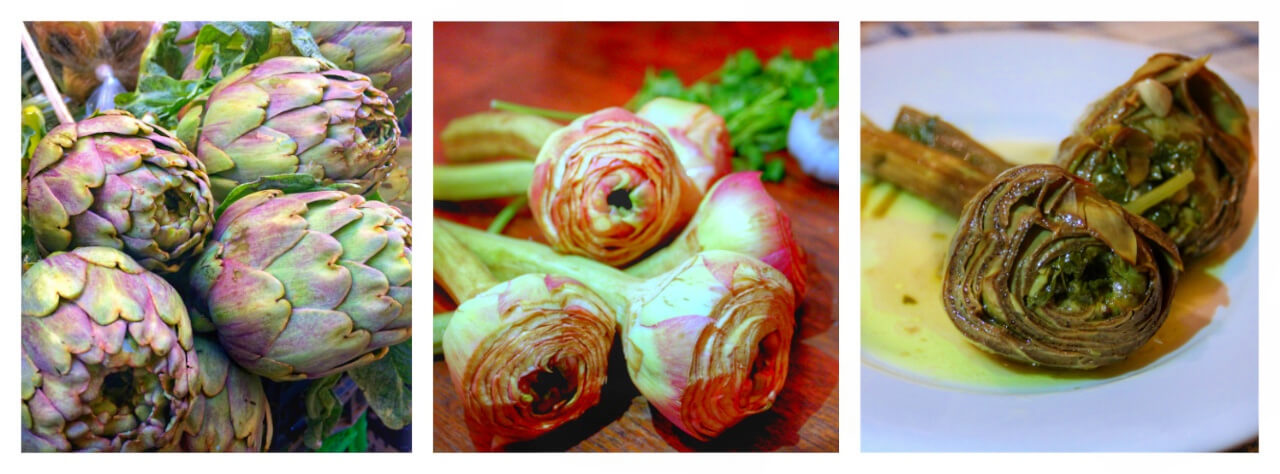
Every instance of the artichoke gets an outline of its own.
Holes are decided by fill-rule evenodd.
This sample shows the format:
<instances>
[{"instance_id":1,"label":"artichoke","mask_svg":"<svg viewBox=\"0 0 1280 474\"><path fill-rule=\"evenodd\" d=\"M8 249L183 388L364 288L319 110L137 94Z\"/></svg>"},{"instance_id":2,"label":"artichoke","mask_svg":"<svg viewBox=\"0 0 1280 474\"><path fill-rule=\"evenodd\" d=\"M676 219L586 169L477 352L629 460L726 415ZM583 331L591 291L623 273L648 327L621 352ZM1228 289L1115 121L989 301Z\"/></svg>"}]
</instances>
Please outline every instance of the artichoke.
<instances>
[{"instance_id":1,"label":"artichoke","mask_svg":"<svg viewBox=\"0 0 1280 474\"><path fill-rule=\"evenodd\" d=\"M1239 224L1246 183L1254 159L1247 111L1236 93L1206 66L1208 56L1197 59L1167 53L1154 55L1125 83L1091 106L1072 135L1063 141L1053 162L1092 182L1104 196L1151 220L1172 238L1184 258L1191 259L1213 252Z\"/></svg>"},{"instance_id":2,"label":"artichoke","mask_svg":"<svg viewBox=\"0 0 1280 474\"><path fill-rule=\"evenodd\" d=\"M412 79L411 54L412 27L410 22L310 22L305 26L320 47L320 52L339 67L368 76L375 87L386 92L393 101L397 101L407 92L411 90Z\"/></svg>"},{"instance_id":3,"label":"artichoke","mask_svg":"<svg viewBox=\"0 0 1280 474\"><path fill-rule=\"evenodd\" d=\"M651 122L666 133L684 169L699 191L704 193L722 177L732 171L731 160L733 153L724 119L715 113L706 105L659 96L647 103L637 111L636 115Z\"/></svg>"},{"instance_id":4,"label":"artichoke","mask_svg":"<svg viewBox=\"0 0 1280 474\"><path fill-rule=\"evenodd\" d=\"M193 265L190 278L199 306L209 317L228 356L250 372L278 381L315 378L361 366L384 357L390 346L408 339L411 334L411 222L391 206L340 191L317 191L286 195L277 189L254 192L229 204L214 227L207 249Z\"/></svg>"},{"instance_id":5,"label":"artichoke","mask_svg":"<svg viewBox=\"0 0 1280 474\"><path fill-rule=\"evenodd\" d=\"M386 94L374 87L368 77L352 72L329 68L316 59L297 57L276 57L238 70L224 78L211 89L207 98L184 115L179 133L205 164L209 174L214 197L220 200L236 185L272 175L302 173L325 180L355 184L363 191L381 181L389 170L400 133L392 103Z\"/></svg>"},{"instance_id":6,"label":"artichoke","mask_svg":"<svg viewBox=\"0 0 1280 474\"><path fill-rule=\"evenodd\" d=\"M1031 165L1011 169L1001 174L966 205L960 219L963 224L953 237L945 272L943 303L955 326L981 348L1028 364L1079 369L1091 369L1123 360L1155 334L1168 315L1182 262L1172 241L1149 221L1130 213L1097 193L1091 184L1053 165Z\"/></svg>"},{"instance_id":7,"label":"artichoke","mask_svg":"<svg viewBox=\"0 0 1280 474\"><path fill-rule=\"evenodd\" d=\"M621 327L623 350L632 382L652 405L679 429L700 440L710 439L752 414L770 409L785 381L795 320L796 299L786 276L773 267L750 256L722 250L708 250L698 253L665 273L644 280L586 258L561 255L538 243L496 235L453 223L440 222L501 278L538 271L574 279L594 290L613 311Z\"/></svg>"},{"instance_id":8,"label":"artichoke","mask_svg":"<svg viewBox=\"0 0 1280 474\"><path fill-rule=\"evenodd\" d=\"M702 196L685 172L664 132L649 122L615 106L579 118L549 137L538 155L528 193L532 215L548 242L559 252L587 256L607 264L617 266L627 264L667 239L688 221Z\"/></svg>"},{"instance_id":9,"label":"artichoke","mask_svg":"<svg viewBox=\"0 0 1280 474\"><path fill-rule=\"evenodd\" d=\"M269 447L272 434L271 412L261 379L232 363L215 339L204 336L195 336L195 348L200 362L198 377L192 389L196 395L191 411L182 427L183 431L179 447L184 450L196 452L255 452L264 451Z\"/></svg>"},{"instance_id":10,"label":"artichoke","mask_svg":"<svg viewBox=\"0 0 1280 474\"><path fill-rule=\"evenodd\" d=\"M795 292L796 300L802 299L807 286L807 276L805 272L805 255L792 233L790 220L775 200L766 192L760 178L761 172L743 172L730 174L717 181L704 198L692 220L671 243L624 270L629 274L641 277L652 277L674 268L703 250L727 250L751 256L771 265L786 275Z\"/></svg>"},{"instance_id":11,"label":"artichoke","mask_svg":"<svg viewBox=\"0 0 1280 474\"><path fill-rule=\"evenodd\" d=\"M433 235L434 270L438 281L460 303L443 334L442 349L454 384L463 399L465 418L476 447L486 450L500 447L510 442L534 439L577 418L600 400L616 326L613 311L596 293L574 279L542 274L526 274L498 284L483 264L449 232L436 223Z\"/></svg>"},{"instance_id":12,"label":"artichoke","mask_svg":"<svg viewBox=\"0 0 1280 474\"><path fill-rule=\"evenodd\" d=\"M392 161L393 166L383 182L379 183L377 189L378 195L383 201L396 207L407 217L412 218L412 151L410 137L401 137Z\"/></svg>"},{"instance_id":13,"label":"artichoke","mask_svg":"<svg viewBox=\"0 0 1280 474\"><path fill-rule=\"evenodd\" d=\"M118 250L104 247L83 247L53 254L32 266L22 277L22 450L29 451L145 451L166 449L178 442L187 416L195 402L198 366L189 317L176 289Z\"/></svg>"},{"instance_id":14,"label":"artichoke","mask_svg":"<svg viewBox=\"0 0 1280 474\"><path fill-rule=\"evenodd\" d=\"M200 252L212 223L213 200L204 167L171 132L137 119L124 111L105 111L78 123L59 125L40 141L25 178L26 212L40 249L45 253L67 250L83 246L103 246L123 250L149 270L167 273L177 271L185 259Z\"/></svg>"}]
</instances>

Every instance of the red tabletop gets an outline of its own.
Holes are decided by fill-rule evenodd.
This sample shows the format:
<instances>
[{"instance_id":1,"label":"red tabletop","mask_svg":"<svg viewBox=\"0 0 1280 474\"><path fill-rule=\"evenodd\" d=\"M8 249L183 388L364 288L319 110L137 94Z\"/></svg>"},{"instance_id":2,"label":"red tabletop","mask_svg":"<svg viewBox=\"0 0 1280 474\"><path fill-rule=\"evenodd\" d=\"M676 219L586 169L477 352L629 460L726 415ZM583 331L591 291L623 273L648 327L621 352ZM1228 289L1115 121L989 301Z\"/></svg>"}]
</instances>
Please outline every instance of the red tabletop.
<instances>
[{"instance_id":1,"label":"red tabletop","mask_svg":"<svg viewBox=\"0 0 1280 474\"><path fill-rule=\"evenodd\" d=\"M785 49L806 60L816 49L837 43L838 23L434 23L434 161L443 162L438 136L448 120L487 109L492 98L558 110L586 112L624 104L641 86L646 68L672 69L687 83L715 71L729 54L753 47L763 62ZM782 183L766 183L766 188L790 216L797 239L808 255L809 290L797 311L797 334L793 343L787 382L772 410L749 418L711 442L699 442L676 429L644 401L626 377L625 370L611 370L602 403L551 436L515 448L525 450L618 451L836 451L838 447L838 188L822 184L803 174L794 160L783 152L788 175ZM474 451L464 423L462 407L442 357L434 358L434 451ZM507 202L494 200L464 203L434 202L435 216L484 228ZM543 241L526 208L507 228L506 235ZM455 305L439 286L435 286L434 311L450 311Z\"/></svg>"}]
</instances>

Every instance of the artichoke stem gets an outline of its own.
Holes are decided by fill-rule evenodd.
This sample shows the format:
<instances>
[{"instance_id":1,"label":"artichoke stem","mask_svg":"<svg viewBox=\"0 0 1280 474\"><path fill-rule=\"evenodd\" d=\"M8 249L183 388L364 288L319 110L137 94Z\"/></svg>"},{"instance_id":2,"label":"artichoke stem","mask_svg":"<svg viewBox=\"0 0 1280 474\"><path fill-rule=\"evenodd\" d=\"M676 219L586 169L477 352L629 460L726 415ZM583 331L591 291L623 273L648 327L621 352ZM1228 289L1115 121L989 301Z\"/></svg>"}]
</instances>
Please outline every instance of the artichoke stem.
<instances>
[{"instance_id":1,"label":"artichoke stem","mask_svg":"<svg viewBox=\"0 0 1280 474\"><path fill-rule=\"evenodd\" d=\"M498 162L457 165L435 165L433 169L433 198L437 200L453 201L476 200L516 196L526 194L533 175L534 163L526 161L498 161Z\"/></svg>"},{"instance_id":2,"label":"artichoke stem","mask_svg":"<svg viewBox=\"0 0 1280 474\"><path fill-rule=\"evenodd\" d=\"M433 269L436 279L457 303L461 303L490 288L498 283L487 267L450 232L441 226L442 220L433 219Z\"/></svg>"},{"instance_id":3,"label":"artichoke stem","mask_svg":"<svg viewBox=\"0 0 1280 474\"><path fill-rule=\"evenodd\" d=\"M861 170L866 173L897 185L958 216L970 198L978 194L994 177L962 158L911 140L906 135L884 131L864 120L861 130Z\"/></svg>"},{"instance_id":4,"label":"artichoke stem","mask_svg":"<svg viewBox=\"0 0 1280 474\"><path fill-rule=\"evenodd\" d=\"M586 114L534 107L495 99L491 101L491 108L498 110L502 110L538 116L551 119L571 121L576 119Z\"/></svg>"},{"instance_id":5,"label":"artichoke stem","mask_svg":"<svg viewBox=\"0 0 1280 474\"><path fill-rule=\"evenodd\" d=\"M511 276L529 273L546 273L568 277L579 281L600 295L614 312L616 318L623 318L626 312L629 290L644 287L644 280L627 274L617 269L585 257L560 254L544 245L530 241L505 237L441 219L435 219L435 229L445 229L460 241L483 262L489 263L489 268L498 275ZM436 268L441 265L437 259Z\"/></svg>"},{"instance_id":6,"label":"artichoke stem","mask_svg":"<svg viewBox=\"0 0 1280 474\"><path fill-rule=\"evenodd\" d=\"M438 313L433 315L433 356L443 355L443 336L448 326L454 315L454 312Z\"/></svg>"}]
</instances>

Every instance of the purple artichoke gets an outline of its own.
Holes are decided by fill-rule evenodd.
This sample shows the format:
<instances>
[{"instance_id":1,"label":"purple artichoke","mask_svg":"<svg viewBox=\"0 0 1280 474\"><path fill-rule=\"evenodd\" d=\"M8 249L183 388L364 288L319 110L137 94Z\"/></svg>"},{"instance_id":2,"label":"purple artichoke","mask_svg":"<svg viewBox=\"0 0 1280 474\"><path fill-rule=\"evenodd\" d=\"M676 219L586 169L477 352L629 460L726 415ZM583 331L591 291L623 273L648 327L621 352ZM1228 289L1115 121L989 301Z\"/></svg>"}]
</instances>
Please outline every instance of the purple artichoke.
<instances>
[{"instance_id":1,"label":"purple artichoke","mask_svg":"<svg viewBox=\"0 0 1280 474\"><path fill-rule=\"evenodd\" d=\"M264 451L269 447L272 434L271 412L261 379L231 362L216 340L205 336L195 336L195 348L200 361L198 377L192 389L196 396L191 413L187 416L179 447L184 450L198 452L249 452Z\"/></svg>"},{"instance_id":2,"label":"purple artichoke","mask_svg":"<svg viewBox=\"0 0 1280 474\"><path fill-rule=\"evenodd\" d=\"M412 71L412 51L411 47L412 31L411 22L310 22L306 27L319 46L322 54L340 67L369 76L375 87L384 91L394 100L398 100L411 89Z\"/></svg>"},{"instance_id":3,"label":"purple artichoke","mask_svg":"<svg viewBox=\"0 0 1280 474\"><path fill-rule=\"evenodd\" d=\"M230 204L217 222L205 253L195 262L189 279L229 356L248 371L278 381L320 377L369 363L386 355L388 347L411 337L411 222L392 206L340 191L320 191L285 195L276 189L252 193Z\"/></svg>"},{"instance_id":4,"label":"purple artichoke","mask_svg":"<svg viewBox=\"0 0 1280 474\"><path fill-rule=\"evenodd\" d=\"M390 160L396 149L399 130L391 100L364 75L328 67L315 59L299 57L276 57L238 70L224 78L212 89L204 103L188 111L179 127L180 133L208 169L214 197L221 200L237 185L271 175L305 173L324 180L357 184L362 191L381 181L389 170Z\"/></svg>"},{"instance_id":5,"label":"purple artichoke","mask_svg":"<svg viewBox=\"0 0 1280 474\"><path fill-rule=\"evenodd\" d=\"M160 277L147 271L121 251L103 247L82 247L69 252L53 254L32 266L22 278L22 451L146 451L170 448L177 442L195 397L193 389L198 366L188 314L176 290Z\"/></svg>"},{"instance_id":6,"label":"purple artichoke","mask_svg":"<svg viewBox=\"0 0 1280 474\"><path fill-rule=\"evenodd\" d=\"M173 134L159 127L145 123L122 111L105 111L78 123L59 125L40 141L28 169L25 185L26 212L41 252L48 253L86 246L102 246L123 250L144 267L157 272L175 272L187 257L198 254L212 225L213 200L204 167Z\"/></svg>"}]
</instances>

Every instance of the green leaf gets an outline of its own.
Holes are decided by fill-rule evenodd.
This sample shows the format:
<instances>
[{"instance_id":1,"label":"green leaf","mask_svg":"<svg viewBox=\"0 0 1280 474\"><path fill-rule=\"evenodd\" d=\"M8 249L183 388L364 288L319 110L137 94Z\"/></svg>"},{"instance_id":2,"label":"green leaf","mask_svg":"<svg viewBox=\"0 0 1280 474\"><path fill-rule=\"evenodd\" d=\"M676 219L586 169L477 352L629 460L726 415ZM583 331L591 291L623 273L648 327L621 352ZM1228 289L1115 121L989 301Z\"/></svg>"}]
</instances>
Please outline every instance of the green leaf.
<instances>
[{"instance_id":1,"label":"green leaf","mask_svg":"<svg viewBox=\"0 0 1280 474\"><path fill-rule=\"evenodd\" d=\"M392 429L400 429L411 423L411 340L391 347L387 356L370 364L349 370L348 375L362 390L370 408L374 410L385 425Z\"/></svg>"},{"instance_id":2,"label":"green leaf","mask_svg":"<svg viewBox=\"0 0 1280 474\"><path fill-rule=\"evenodd\" d=\"M761 176L762 180L770 182L780 182L785 176L785 163L780 159L775 158L769 161L765 166Z\"/></svg>"},{"instance_id":3,"label":"green leaf","mask_svg":"<svg viewBox=\"0 0 1280 474\"><path fill-rule=\"evenodd\" d=\"M324 439L317 451L322 452L368 452L368 439L367 412L365 412L349 427L339 431Z\"/></svg>"},{"instance_id":4,"label":"green leaf","mask_svg":"<svg viewBox=\"0 0 1280 474\"><path fill-rule=\"evenodd\" d=\"M304 400L307 425L303 435L304 444L316 450L322 446L323 441L337 424L343 412L343 405L333 390L341 378L343 374L336 374L313 380L306 390Z\"/></svg>"}]
</instances>

